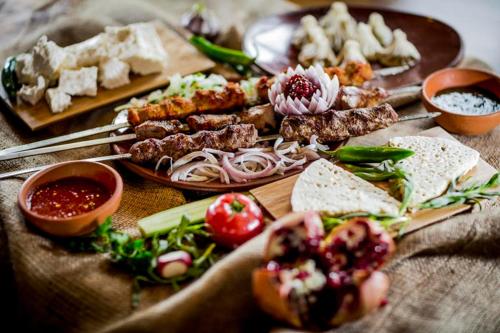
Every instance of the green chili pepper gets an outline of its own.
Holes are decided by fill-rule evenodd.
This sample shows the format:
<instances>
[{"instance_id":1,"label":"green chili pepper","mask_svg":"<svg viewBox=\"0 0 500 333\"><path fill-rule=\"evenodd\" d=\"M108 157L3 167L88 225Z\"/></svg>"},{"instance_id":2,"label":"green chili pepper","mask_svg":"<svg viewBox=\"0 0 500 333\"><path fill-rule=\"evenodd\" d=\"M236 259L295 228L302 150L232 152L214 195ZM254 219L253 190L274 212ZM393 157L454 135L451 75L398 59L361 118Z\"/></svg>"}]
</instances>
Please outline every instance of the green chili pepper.
<instances>
[{"instance_id":1,"label":"green chili pepper","mask_svg":"<svg viewBox=\"0 0 500 333\"><path fill-rule=\"evenodd\" d=\"M376 147L354 146L346 146L333 151L325 151L325 153L337 158L340 162L353 163L375 163L390 160L395 162L411 156L415 153L407 149L391 147Z\"/></svg>"},{"instance_id":2,"label":"green chili pepper","mask_svg":"<svg viewBox=\"0 0 500 333\"><path fill-rule=\"evenodd\" d=\"M194 35L190 38L190 42L195 46L202 52L214 60L230 64L234 66L242 66L246 67L252 64L255 59L249 56L243 52L238 50L226 48L212 43L203 37Z\"/></svg>"},{"instance_id":3,"label":"green chili pepper","mask_svg":"<svg viewBox=\"0 0 500 333\"><path fill-rule=\"evenodd\" d=\"M16 57L9 57L6 61L2 70L2 84L4 88L10 99L15 99L17 91L19 88L19 84L17 80L16 72L15 68L16 68Z\"/></svg>"}]
</instances>

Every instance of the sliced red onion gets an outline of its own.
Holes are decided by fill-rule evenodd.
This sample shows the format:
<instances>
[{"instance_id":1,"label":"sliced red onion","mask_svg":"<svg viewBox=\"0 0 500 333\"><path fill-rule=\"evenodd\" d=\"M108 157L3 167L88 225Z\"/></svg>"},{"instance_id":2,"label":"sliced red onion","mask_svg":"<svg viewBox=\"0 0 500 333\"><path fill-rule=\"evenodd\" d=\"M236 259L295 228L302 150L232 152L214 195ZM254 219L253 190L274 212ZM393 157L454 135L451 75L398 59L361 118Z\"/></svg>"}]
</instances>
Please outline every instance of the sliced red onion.
<instances>
[{"instance_id":1,"label":"sliced red onion","mask_svg":"<svg viewBox=\"0 0 500 333\"><path fill-rule=\"evenodd\" d=\"M218 162L216 158L210 153L205 151L197 151L186 155L176 161L175 162L172 166L172 168L174 171L178 168L192 161L193 159L198 158L203 158L207 161L212 164L218 164Z\"/></svg>"},{"instance_id":2,"label":"sliced red onion","mask_svg":"<svg viewBox=\"0 0 500 333\"><path fill-rule=\"evenodd\" d=\"M238 182L244 182L250 179L255 179L259 178L266 177L274 173L279 168L279 162L273 167L272 162L269 162L268 166L262 170L258 172L247 172L240 170L233 165L232 165L227 156L223 156L222 163L223 167L227 172L231 178Z\"/></svg>"},{"instance_id":3,"label":"sliced red onion","mask_svg":"<svg viewBox=\"0 0 500 333\"><path fill-rule=\"evenodd\" d=\"M234 153L230 152L225 152L225 151L208 148L205 148L201 150L203 151L212 154L223 156L225 155L229 155L229 157L234 157Z\"/></svg>"},{"instance_id":4,"label":"sliced red onion","mask_svg":"<svg viewBox=\"0 0 500 333\"><path fill-rule=\"evenodd\" d=\"M220 165L216 164L211 164L204 162L199 161L197 162L192 162L177 169L171 176L171 181L186 181L189 175L193 180L191 181L205 181L210 177L197 175L193 175L193 172L201 168L212 168L218 170L220 175L221 182L228 184L230 183L229 175Z\"/></svg>"},{"instance_id":5,"label":"sliced red onion","mask_svg":"<svg viewBox=\"0 0 500 333\"><path fill-rule=\"evenodd\" d=\"M170 162L169 173L171 169L172 171L173 164L172 166L172 161L173 161L171 157L166 155L162 157L161 157L156 164L154 169L155 175L159 170L160 166L162 165L163 161L168 159Z\"/></svg>"}]
</instances>

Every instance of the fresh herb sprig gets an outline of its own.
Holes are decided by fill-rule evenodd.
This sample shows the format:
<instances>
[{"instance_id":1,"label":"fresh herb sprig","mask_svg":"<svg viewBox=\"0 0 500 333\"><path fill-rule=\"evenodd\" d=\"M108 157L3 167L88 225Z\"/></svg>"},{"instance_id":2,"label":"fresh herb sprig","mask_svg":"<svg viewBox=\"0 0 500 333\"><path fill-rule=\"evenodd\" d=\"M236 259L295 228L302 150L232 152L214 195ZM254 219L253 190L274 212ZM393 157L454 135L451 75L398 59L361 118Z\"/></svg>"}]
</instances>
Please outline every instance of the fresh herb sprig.
<instances>
[{"instance_id":1,"label":"fresh herb sprig","mask_svg":"<svg viewBox=\"0 0 500 333\"><path fill-rule=\"evenodd\" d=\"M179 283L200 276L214 264L218 257L214 252L215 245L211 240L210 235L205 229L204 221L191 221L183 215L179 224L164 234L160 235L156 234L151 237L135 238L126 233L114 230L111 224L111 218L107 218L93 233L88 236L71 239L68 243L69 248L75 251L106 253L111 261L134 276L132 303L133 307L138 306L141 283L164 284L170 285L175 289L179 289ZM166 279L158 275L155 270L158 257L165 253L179 250L187 251L193 257L193 263L186 273L180 276Z\"/></svg>"},{"instance_id":2,"label":"fresh herb sprig","mask_svg":"<svg viewBox=\"0 0 500 333\"><path fill-rule=\"evenodd\" d=\"M375 214L364 212L356 212L338 216L334 216L322 215L323 226L327 232L340 225L344 223L348 220L357 217L365 217L371 220L378 222L384 229L389 230L393 230L394 227L404 226L410 219L404 216L395 216L383 214Z\"/></svg>"},{"instance_id":3,"label":"fresh herb sprig","mask_svg":"<svg viewBox=\"0 0 500 333\"><path fill-rule=\"evenodd\" d=\"M397 193L401 195L401 204L399 210L399 214L402 215L406 212L412 195L414 190L414 187L410 177L406 172L397 166L393 160L386 160L375 166L364 164L359 165L349 164L345 164L345 167L355 175L368 181L389 181L391 187L390 188L392 193Z\"/></svg>"},{"instance_id":4,"label":"fresh herb sprig","mask_svg":"<svg viewBox=\"0 0 500 333\"><path fill-rule=\"evenodd\" d=\"M487 181L480 184L475 183L463 188L458 188L457 183L458 179L453 180L445 194L441 196L422 203L419 207L421 209L426 209L430 208L435 209L453 205L464 204L468 204L472 205L477 204L480 206L480 199L489 199L500 195L500 191L489 191L500 185L500 173L498 172Z\"/></svg>"}]
</instances>

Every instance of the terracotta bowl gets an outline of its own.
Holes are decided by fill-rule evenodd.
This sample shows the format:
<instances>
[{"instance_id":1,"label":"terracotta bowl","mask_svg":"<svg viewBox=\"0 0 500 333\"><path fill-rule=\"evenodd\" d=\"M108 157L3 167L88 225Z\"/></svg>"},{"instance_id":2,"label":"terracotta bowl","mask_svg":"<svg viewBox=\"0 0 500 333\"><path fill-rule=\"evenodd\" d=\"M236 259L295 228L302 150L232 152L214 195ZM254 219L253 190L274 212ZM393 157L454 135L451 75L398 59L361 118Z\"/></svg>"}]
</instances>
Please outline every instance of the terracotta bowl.
<instances>
[{"instance_id":1,"label":"terracotta bowl","mask_svg":"<svg viewBox=\"0 0 500 333\"><path fill-rule=\"evenodd\" d=\"M18 196L18 203L21 210L26 219L45 232L57 236L77 236L86 234L91 232L109 216L111 216L118 208L121 200L123 189L123 182L121 176L112 168L102 163L83 161L70 161L57 164L47 168L33 175L26 180L21 189ZM90 178L106 187L112 196L103 204L94 210L83 214L65 218L57 218L40 215L30 210L28 206L28 200L33 191L39 186L43 184L67 177L83 177Z\"/></svg>"},{"instance_id":2,"label":"terracotta bowl","mask_svg":"<svg viewBox=\"0 0 500 333\"><path fill-rule=\"evenodd\" d=\"M483 115L464 115L451 112L443 109L432 103L431 99L439 92L446 89L474 86L489 91L500 100L500 77L492 73L473 69L457 68L448 68L435 72L426 78L423 84L423 102L426 108L430 112L440 112L443 114L436 118L436 122L441 126L450 132L459 134L472 135L477 135L486 133L494 129L500 122L500 110L494 113Z\"/></svg>"}]
</instances>

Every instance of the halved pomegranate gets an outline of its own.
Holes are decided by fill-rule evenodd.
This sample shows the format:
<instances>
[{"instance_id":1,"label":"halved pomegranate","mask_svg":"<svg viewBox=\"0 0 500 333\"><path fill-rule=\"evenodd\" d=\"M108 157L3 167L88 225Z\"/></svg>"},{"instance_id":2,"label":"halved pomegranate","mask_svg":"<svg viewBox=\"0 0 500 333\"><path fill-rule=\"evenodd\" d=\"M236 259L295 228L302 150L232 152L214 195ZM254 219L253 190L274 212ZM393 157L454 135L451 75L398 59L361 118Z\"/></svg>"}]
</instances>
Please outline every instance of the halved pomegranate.
<instances>
[{"instance_id":1,"label":"halved pomegranate","mask_svg":"<svg viewBox=\"0 0 500 333\"><path fill-rule=\"evenodd\" d=\"M253 272L253 290L256 298L262 309L277 318L298 327L317 328L326 328L357 319L384 304L389 286L388 277L379 270L395 249L394 241L379 225L364 218L355 218L332 230L325 240L320 215L313 212L303 214L290 215L272 231L265 252L265 265Z\"/></svg>"}]
</instances>

